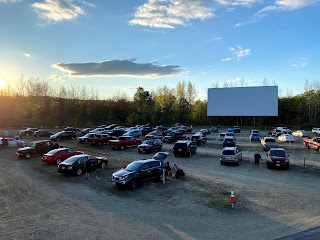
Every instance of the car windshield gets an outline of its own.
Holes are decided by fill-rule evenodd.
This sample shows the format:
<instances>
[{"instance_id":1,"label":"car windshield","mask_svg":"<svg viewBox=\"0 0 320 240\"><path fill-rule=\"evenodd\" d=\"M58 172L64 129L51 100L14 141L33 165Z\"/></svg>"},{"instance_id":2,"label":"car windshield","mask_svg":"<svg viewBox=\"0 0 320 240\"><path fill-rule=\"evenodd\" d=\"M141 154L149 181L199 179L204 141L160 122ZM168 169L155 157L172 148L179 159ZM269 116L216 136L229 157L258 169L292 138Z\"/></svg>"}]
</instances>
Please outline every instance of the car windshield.
<instances>
[{"instance_id":1,"label":"car windshield","mask_svg":"<svg viewBox=\"0 0 320 240\"><path fill-rule=\"evenodd\" d=\"M140 170L141 166L145 163L141 162L133 161L135 162L130 163L125 169L129 171L135 172Z\"/></svg>"},{"instance_id":2,"label":"car windshield","mask_svg":"<svg viewBox=\"0 0 320 240\"><path fill-rule=\"evenodd\" d=\"M55 149L50 151L46 154L50 155L53 155L59 151L58 149Z\"/></svg>"},{"instance_id":3,"label":"car windshield","mask_svg":"<svg viewBox=\"0 0 320 240\"><path fill-rule=\"evenodd\" d=\"M58 132L54 134L53 137L59 136L61 133L62 132Z\"/></svg>"},{"instance_id":4,"label":"car windshield","mask_svg":"<svg viewBox=\"0 0 320 240\"><path fill-rule=\"evenodd\" d=\"M234 150L223 150L222 155L235 155L235 154Z\"/></svg>"},{"instance_id":5,"label":"car windshield","mask_svg":"<svg viewBox=\"0 0 320 240\"><path fill-rule=\"evenodd\" d=\"M285 152L282 150L271 150L269 155L271 156L284 157L286 156Z\"/></svg>"},{"instance_id":6,"label":"car windshield","mask_svg":"<svg viewBox=\"0 0 320 240\"><path fill-rule=\"evenodd\" d=\"M143 144L147 144L150 145L154 142L151 140L147 140L143 142Z\"/></svg>"}]
</instances>

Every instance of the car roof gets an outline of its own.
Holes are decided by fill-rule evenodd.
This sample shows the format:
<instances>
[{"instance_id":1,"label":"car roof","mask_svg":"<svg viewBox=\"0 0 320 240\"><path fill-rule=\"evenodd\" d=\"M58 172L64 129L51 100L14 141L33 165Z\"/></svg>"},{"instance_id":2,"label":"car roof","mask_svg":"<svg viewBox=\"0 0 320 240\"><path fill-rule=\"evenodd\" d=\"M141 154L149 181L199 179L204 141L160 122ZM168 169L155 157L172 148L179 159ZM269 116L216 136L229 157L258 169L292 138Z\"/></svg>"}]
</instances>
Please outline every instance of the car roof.
<instances>
[{"instance_id":1,"label":"car roof","mask_svg":"<svg viewBox=\"0 0 320 240\"><path fill-rule=\"evenodd\" d=\"M50 140L38 140L37 141L33 141L31 142L36 143L49 142L53 142Z\"/></svg>"},{"instance_id":2,"label":"car roof","mask_svg":"<svg viewBox=\"0 0 320 240\"><path fill-rule=\"evenodd\" d=\"M280 150L285 151L285 149L281 148L272 148L268 151L275 150Z\"/></svg>"}]
</instances>

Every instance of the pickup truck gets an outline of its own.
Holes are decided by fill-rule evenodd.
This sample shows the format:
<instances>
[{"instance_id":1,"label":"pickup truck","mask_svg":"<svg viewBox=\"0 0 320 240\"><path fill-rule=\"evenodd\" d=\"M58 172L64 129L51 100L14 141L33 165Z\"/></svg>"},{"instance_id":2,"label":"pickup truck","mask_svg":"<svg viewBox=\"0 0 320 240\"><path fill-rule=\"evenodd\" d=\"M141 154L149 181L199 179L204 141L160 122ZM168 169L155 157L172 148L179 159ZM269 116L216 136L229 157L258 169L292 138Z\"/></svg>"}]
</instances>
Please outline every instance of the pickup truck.
<instances>
[{"instance_id":1,"label":"pickup truck","mask_svg":"<svg viewBox=\"0 0 320 240\"><path fill-rule=\"evenodd\" d=\"M308 149L311 148L318 150L320 153L320 137L314 137L312 138L307 138L303 139L303 143Z\"/></svg>"},{"instance_id":2,"label":"pickup truck","mask_svg":"<svg viewBox=\"0 0 320 240\"><path fill-rule=\"evenodd\" d=\"M275 138L273 137L263 137L260 141L262 146L265 152L266 151L267 151L271 149L272 148L278 148L278 143L277 143Z\"/></svg>"},{"instance_id":3,"label":"pickup truck","mask_svg":"<svg viewBox=\"0 0 320 240\"><path fill-rule=\"evenodd\" d=\"M141 139L133 137L134 136L121 136L116 140L109 140L109 147L111 147L113 149L121 149L121 150L128 147L133 147L137 146L142 143Z\"/></svg>"},{"instance_id":4,"label":"pickup truck","mask_svg":"<svg viewBox=\"0 0 320 240\"><path fill-rule=\"evenodd\" d=\"M111 136L107 134L91 134L93 135L89 137L86 141L88 143L92 145L92 146L94 145L101 146L105 144L108 144L109 142L109 140L117 140L117 138L113 136Z\"/></svg>"}]
</instances>

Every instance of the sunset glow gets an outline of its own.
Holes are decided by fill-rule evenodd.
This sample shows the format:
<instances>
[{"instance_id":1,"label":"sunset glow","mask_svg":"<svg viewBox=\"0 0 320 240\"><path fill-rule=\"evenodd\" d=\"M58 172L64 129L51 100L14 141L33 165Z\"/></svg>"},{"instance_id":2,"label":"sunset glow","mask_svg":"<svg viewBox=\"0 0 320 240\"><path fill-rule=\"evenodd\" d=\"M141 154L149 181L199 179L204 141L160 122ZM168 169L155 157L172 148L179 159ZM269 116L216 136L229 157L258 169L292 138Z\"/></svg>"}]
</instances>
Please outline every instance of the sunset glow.
<instances>
[{"instance_id":1,"label":"sunset glow","mask_svg":"<svg viewBox=\"0 0 320 240\"><path fill-rule=\"evenodd\" d=\"M6 81L0 79L0 90L4 88L6 85Z\"/></svg>"}]
</instances>

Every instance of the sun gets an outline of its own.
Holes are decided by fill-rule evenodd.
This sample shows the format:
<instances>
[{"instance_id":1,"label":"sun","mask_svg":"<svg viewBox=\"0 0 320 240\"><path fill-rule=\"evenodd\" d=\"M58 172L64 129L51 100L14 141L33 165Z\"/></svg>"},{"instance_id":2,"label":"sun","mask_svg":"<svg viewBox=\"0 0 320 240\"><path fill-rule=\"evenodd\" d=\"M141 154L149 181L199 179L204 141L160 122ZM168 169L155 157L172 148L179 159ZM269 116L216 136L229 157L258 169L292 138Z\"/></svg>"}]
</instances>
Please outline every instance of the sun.
<instances>
[{"instance_id":1,"label":"sun","mask_svg":"<svg viewBox=\"0 0 320 240\"><path fill-rule=\"evenodd\" d=\"M0 89L1 89L5 88L6 84L6 81L0 79Z\"/></svg>"}]
</instances>

